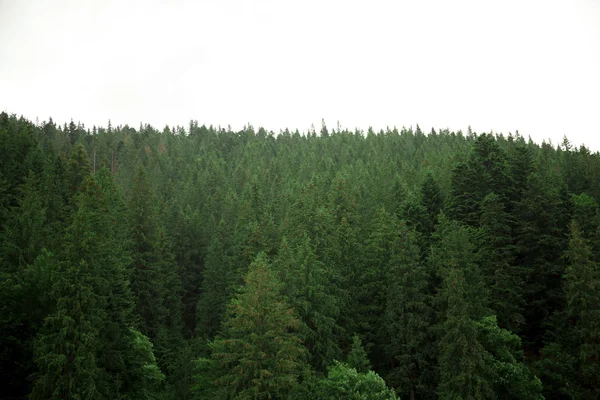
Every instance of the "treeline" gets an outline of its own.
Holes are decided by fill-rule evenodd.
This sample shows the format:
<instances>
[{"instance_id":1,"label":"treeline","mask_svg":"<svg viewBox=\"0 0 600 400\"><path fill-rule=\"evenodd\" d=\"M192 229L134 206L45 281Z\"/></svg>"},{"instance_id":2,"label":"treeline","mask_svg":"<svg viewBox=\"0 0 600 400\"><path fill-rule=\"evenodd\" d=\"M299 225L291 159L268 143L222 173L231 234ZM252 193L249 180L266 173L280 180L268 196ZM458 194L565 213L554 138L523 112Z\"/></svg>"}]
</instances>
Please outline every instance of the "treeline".
<instances>
[{"instance_id":1,"label":"treeline","mask_svg":"<svg viewBox=\"0 0 600 400\"><path fill-rule=\"evenodd\" d=\"M322 126L320 131L271 133L249 126L240 131L205 126L169 127L159 131L150 126L86 128L75 123L58 127L52 120L39 124L2 113L0 122L0 397L8 399L255 399L264 398L473 399L600 399L600 155L583 147L573 149L566 138L560 145L538 144L517 135L500 135L412 129L361 132Z\"/></svg>"}]
</instances>

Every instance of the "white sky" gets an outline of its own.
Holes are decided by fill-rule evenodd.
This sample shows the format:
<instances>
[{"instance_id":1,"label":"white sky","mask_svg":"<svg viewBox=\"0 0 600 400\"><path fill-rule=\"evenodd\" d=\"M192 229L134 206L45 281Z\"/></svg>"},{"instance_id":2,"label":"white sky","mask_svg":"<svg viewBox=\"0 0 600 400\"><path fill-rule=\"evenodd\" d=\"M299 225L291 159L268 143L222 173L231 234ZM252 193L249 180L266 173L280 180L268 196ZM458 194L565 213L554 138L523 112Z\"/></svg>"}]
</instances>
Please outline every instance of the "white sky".
<instances>
[{"instance_id":1,"label":"white sky","mask_svg":"<svg viewBox=\"0 0 600 400\"><path fill-rule=\"evenodd\" d=\"M166 124L187 125L191 120L238 129L247 123L276 131L283 128L306 130L313 122L318 131L322 117L332 129L340 122L343 127L378 128L419 124L424 131L434 128L465 129L470 124L476 132L518 132L539 142L549 137L556 145L566 133L574 144L582 143L600 151L600 0L404 1L303 1L265 0L164 1L0 0L0 110L42 120L52 117L56 122L81 121L86 125L127 124L137 128L142 120L160 129Z\"/></svg>"}]
</instances>

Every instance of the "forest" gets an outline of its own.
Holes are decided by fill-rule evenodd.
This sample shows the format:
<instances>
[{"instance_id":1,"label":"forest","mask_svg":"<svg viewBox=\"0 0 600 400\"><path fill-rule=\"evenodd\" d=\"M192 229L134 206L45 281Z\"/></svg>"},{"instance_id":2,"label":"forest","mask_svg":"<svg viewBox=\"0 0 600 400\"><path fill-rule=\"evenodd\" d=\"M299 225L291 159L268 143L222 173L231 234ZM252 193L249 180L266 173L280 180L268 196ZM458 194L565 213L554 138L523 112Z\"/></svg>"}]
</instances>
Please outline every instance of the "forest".
<instances>
[{"instance_id":1,"label":"forest","mask_svg":"<svg viewBox=\"0 0 600 400\"><path fill-rule=\"evenodd\" d=\"M520 135L420 129L348 130L340 126L271 132L248 125L241 130L190 123L158 130L150 125L87 127L80 123L35 122L5 112L0 114L0 394L3 399L435 399L600 399L600 153L572 145L566 137L561 143L537 143Z\"/></svg>"}]
</instances>

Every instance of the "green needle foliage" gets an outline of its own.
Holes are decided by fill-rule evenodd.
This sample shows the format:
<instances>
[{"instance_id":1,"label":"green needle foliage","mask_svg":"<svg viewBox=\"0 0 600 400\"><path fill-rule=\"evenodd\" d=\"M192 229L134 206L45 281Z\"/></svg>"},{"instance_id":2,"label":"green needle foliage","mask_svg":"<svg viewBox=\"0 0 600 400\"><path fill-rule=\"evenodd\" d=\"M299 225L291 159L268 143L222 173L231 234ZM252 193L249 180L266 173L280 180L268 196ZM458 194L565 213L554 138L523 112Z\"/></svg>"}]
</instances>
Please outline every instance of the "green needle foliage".
<instances>
[{"instance_id":1,"label":"green needle foliage","mask_svg":"<svg viewBox=\"0 0 600 400\"><path fill-rule=\"evenodd\" d=\"M361 131L329 126L273 132L249 125L239 129L200 125L194 120L183 126L85 126L72 120L62 125L50 120L36 123L0 112L0 397L10 399L158 399L309 398L506 399L599 399L599 343L600 153L564 140L558 145L538 144L519 135L436 130L426 135L418 126Z\"/></svg>"},{"instance_id":2,"label":"green needle foliage","mask_svg":"<svg viewBox=\"0 0 600 400\"><path fill-rule=\"evenodd\" d=\"M294 332L300 328L300 322L281 294L282 285L268 263L265 253L259 253L249 268L244 280L245 284L229 305L222 329L222 333L210 344L212 358L220 372L212 384L215 388L214 397L221 398L251 399L264 398L282 398L296 386L304 365L305 352L300 339Z\"/></svg>"}]
</instances>

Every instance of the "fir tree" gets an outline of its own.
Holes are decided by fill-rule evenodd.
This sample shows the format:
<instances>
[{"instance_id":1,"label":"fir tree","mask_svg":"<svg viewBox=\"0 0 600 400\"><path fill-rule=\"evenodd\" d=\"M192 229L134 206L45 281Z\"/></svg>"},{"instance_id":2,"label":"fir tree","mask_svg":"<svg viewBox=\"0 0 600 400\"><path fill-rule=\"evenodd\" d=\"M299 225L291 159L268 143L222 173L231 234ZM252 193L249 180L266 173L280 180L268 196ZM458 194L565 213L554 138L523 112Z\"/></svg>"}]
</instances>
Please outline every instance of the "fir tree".
<instances>
[{"instance_id":1,"label":"fir tree","mask_svg":"<svg viewBox=\"0 0 600 400\"><path fill-rule=\"evenodd\" d=\"M481 217L480 224L482 229L480 251L482 269L485 275L486 284L490 289L491 307L497 315L500 326L517 333L525 321L523 315L524 302L523 293L523 282L525 277L520 267L515 265L515 250L512 244L512 233L510 216L506 213L504 204L497 195L491 193L484 198L481 207Z\"/></svg>"},{"instance_id":2,"label":"fir tree","mask_svg":"<svg viewBox=\"0 0 600 400\"><path fill-rule=\"evenodd\" d=\"M357 372L361 373L365 373L371 370L370 362L367 354L362 344L362 342L359 336L355 334L353 337L353 343L347 358L347 363L349 367L354 368Z\"/></svg>"},{"instance_id":3,"label":"fir tree","mask_svg":"<svg viewBox=\"0 0 600 400\"><path fill-rule=\"evenodd\" d=\"M565 255L569 263L564 276L564 288L566 300L566 313L569 317L572 325L571 333L576 341L576 347L573 354L577 361L577 373L582 389L582 398L591 399L600 397L600 267L592 259L591 249L582 236L577 225L574 221L571 225L571 233L568 250Z\"/></svg>"},{"instance_id":4,"label":"fir tree","mask_svg":"<svg viewBox=\"0 0 600 400\"><path fill-rule=\"evenodd\" d=\"M305 346L309 352L311 364L318 370L323 370L333 359L337 359L341 354L336 335L341 330L336 322L339 312L338 302L331 290L333 284L331 274L317 257L312 242L306 233L295 248L291 248L284 236L277 259L274 264L277 268L283 283L283 292L287 297L303 323L302 332Z\"/></svg>"},{"instance_id":5,"label":"fir tree","mask_svg":"<svg viewBox=\"0 0 600 400\"><path fill-rule=\"evenodd\" d=\"M438 390L440 398L445 399L461 398L466 399L481 399L494 397L492 378L492 371L486 359L488 355L478 338L477 321L490 312L487 306L488 299L482 278L479 272L473 246L473 235L468 229L453 221L446 220L444 216L440 222L436 244L432 249L431 261L442 278L442 285L438 293L439 304L443 307L443 313L438 347L439 355L440 382Z\"/></svg>"},{"instance_id":6,"label":"fir tree","mask_svg":"<svg viewBox=\"0 0 600 400\"><path fill-rule=\"evenodd\" d=\"M230 303L220 336L211 345L212 357L218 364L221 373L214 383L223 398L262 398L283 397L294 387L303 368L304 349L298 336L294 333L300 327L300 323L281 295L281 284L269 265L265 253L260 253L250 266L245 278L245 285Z\"/></svg>"},{"instance_id":7,"label":"fir tree","mask_svg":"<svg viewBox=\"0 0 600 400\"><path fill-rule=\"evenodd\" d=\"M420 250L417 245L414 232L401 223L399 233L393 244L393 251L388 274L389 287L381 334L385 352L389 357L388 361L390 365L390 381L404 392L408 393L410 399L428 395L435 377L434 343L431 334L433 319L432 299L430 294L428 274L426 269L420 261Z\"/></svg>"}]
</instances>

